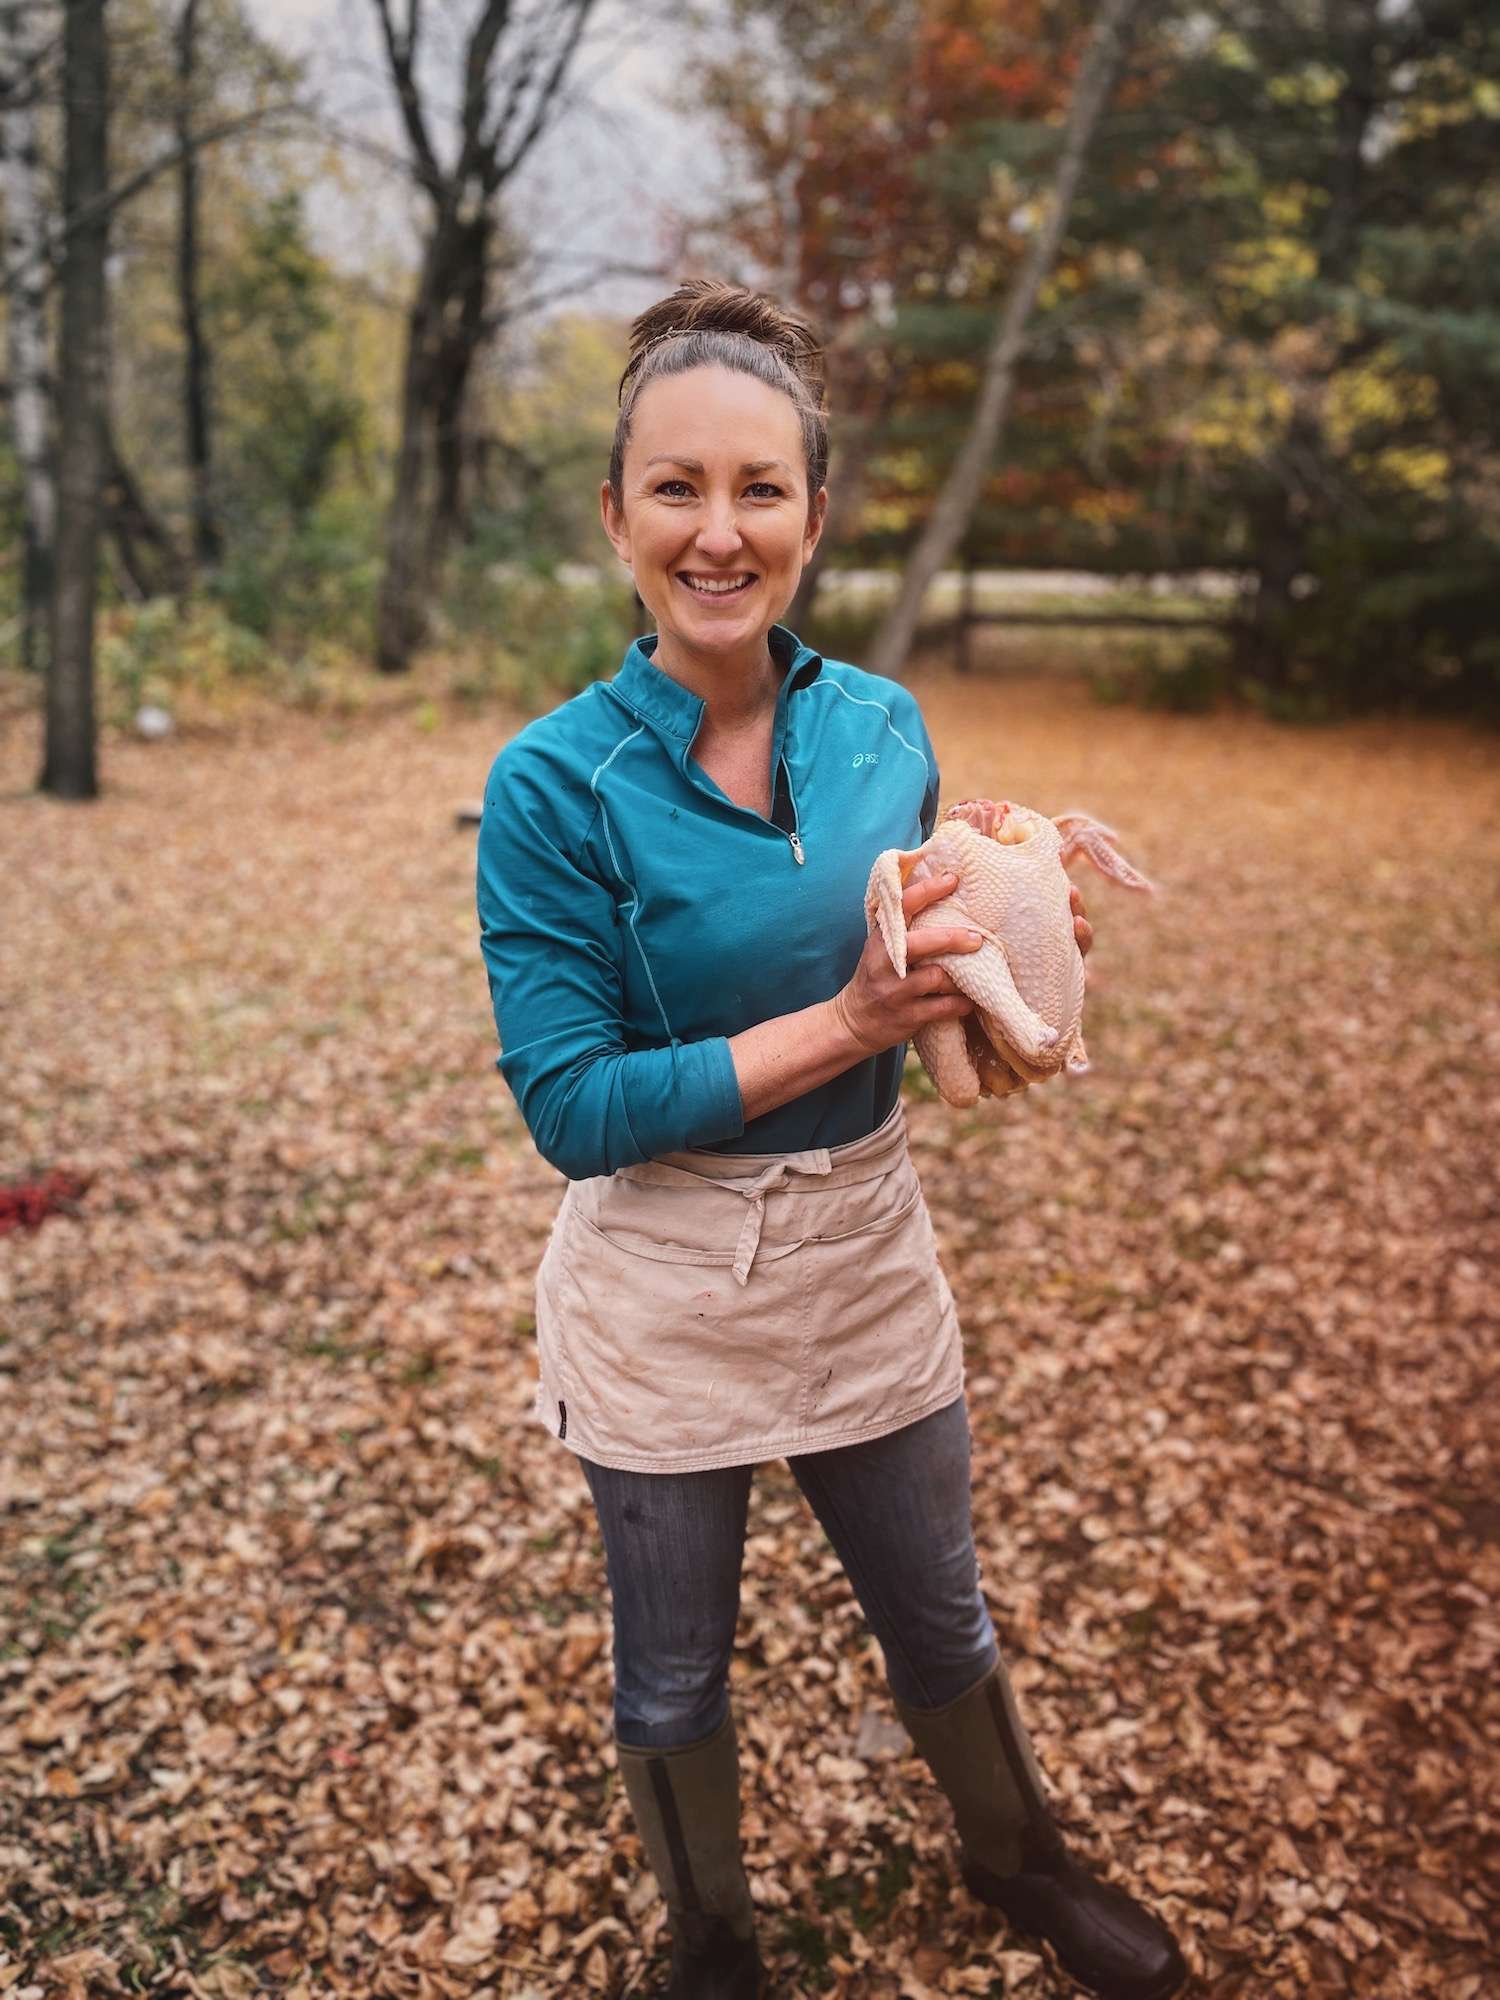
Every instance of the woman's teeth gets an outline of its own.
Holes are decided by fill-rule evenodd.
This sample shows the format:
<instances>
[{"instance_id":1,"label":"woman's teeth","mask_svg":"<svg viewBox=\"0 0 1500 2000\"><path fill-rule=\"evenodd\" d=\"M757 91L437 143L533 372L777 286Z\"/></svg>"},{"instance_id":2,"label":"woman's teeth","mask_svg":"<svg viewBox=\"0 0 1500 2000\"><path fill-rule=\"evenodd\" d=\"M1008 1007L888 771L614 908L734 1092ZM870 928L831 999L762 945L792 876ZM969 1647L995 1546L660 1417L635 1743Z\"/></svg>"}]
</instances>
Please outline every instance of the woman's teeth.
<instances>
[{"instance_id":1,"label":"woman's teeth","mask_svg":"<svg viewBox=\"0 0 1500 2000\"><path fill-rule=\"evenodd\" d=\"M755 580L753 576L745 575L733 581L715 582L683 574L681 580L699 594L714 596L730 595L750 586Z\"/></svg>"}]
</instances>

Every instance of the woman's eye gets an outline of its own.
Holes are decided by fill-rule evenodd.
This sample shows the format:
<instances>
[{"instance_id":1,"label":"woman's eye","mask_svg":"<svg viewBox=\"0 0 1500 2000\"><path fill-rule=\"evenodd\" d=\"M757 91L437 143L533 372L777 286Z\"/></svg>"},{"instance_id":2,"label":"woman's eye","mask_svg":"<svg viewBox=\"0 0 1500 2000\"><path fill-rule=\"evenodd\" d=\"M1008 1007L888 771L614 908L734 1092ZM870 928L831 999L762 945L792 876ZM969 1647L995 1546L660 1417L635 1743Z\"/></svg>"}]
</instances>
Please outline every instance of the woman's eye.
<instances>
[{"instance_id":1,"label":"woman's eye","mask_svg":"<svg viewBox=\"0 0 1500 2000\"><path fill-rule=\"evenodd\" d=\"M686 481L674 478L661 481L655 491L664 494L673 488L679 488L685 491L691 491ZM781 493L779 486L767 481L756 481L748 490L753 492L758 490L773 497L779 497Z\"/></svg>"}]
</instances>

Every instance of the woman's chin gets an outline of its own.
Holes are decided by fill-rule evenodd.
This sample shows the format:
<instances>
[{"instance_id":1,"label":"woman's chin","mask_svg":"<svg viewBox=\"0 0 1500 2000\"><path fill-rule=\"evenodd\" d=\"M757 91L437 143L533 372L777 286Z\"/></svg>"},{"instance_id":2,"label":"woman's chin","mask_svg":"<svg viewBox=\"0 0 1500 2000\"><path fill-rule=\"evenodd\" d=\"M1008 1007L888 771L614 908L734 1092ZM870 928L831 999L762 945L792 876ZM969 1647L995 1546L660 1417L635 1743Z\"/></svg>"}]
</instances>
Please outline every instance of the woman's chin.
<instances>
[{"instance_id":1,"label":"woman's chin","mask_svg":"<svg viewBox=\"0 0 1500 2000\"><path fill-rule=\"evenodd\" d=\"M786 607L775 605L758 585L750 595L754 601L736 615L718 610L694 616L695 607L682 605L682 588L675 593L671 614L665 618L659 610L655 613L658 631L669 629L677 642L700 651L743 651L747 646L760 644Z\"/></svg>"}]
</instances>

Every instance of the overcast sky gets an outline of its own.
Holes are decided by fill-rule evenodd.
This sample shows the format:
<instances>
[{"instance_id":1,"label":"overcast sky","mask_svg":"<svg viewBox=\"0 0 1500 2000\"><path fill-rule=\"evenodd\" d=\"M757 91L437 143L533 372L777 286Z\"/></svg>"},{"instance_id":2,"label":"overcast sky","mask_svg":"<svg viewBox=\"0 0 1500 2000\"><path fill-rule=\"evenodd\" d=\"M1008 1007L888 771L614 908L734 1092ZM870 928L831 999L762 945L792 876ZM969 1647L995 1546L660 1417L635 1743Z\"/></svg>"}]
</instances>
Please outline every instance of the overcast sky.
<instances>
[{"instance_id":1,"label":"overcast sky","mask_svg":"<svg viewBox=\"0 0 1500 2000\"><path fill-rule=\"evenodd\" d=\"M548 288L603 261L650 263L663 255L665 217L672 209L701 214L720 200L728 172L709 127L680 108L682 57L668 8L640 0L599 0L573 66L566 110L514 182L509 211L531 241L549 252ZM307 59L309 77L327 111L341 124L404 154L406 149L381 46L372 0L245 0L250 17L268 40ZM308 211L321 246L346 265L371 243L412 250L418 206L399 176L353 155L361 186L355 198L330 183L314 190ZM453 104L458 90L456 54L480 0L428 0L433 63L427 79L437 104ZM659 281L615 279L570 302L621 314L635 313L662 293Z\"/></svg>"}]
</instances>

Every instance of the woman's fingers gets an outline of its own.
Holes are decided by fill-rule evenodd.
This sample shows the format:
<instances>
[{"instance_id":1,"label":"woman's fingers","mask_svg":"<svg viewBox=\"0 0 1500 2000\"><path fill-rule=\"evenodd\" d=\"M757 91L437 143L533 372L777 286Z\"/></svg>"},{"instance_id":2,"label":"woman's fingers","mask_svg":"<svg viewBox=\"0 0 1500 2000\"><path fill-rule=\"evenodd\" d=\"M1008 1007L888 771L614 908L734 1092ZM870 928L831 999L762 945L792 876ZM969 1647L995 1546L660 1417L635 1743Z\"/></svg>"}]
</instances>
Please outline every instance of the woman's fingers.
<instances>
[{"instance_id":1,"label":"woman's fingers","mask_svg":"<svg viewBox=\"0 0 1500 2000\"><path fill-rule=\"evenodd\" d=\"M966 927L924 926L908 934L907 945L908 962L948 952L967 952L977 949L984 941L980 932Z\"/></svg>"},{"instance_id":2,"label":"woman's fingers","mask_svg":"<svg viewBox=\"0 0 1500 2000\"><path fill-rule=\"evenodd\" d=\"M1079 889L1074 885L1070 885L1070 906L1073 917L1073 929L1081 954L1086 956L1093 939L1092 927L1086 918L1084 904Z\"/></svg>"},{"instance_id":3,"label":"woman's fingers","mask_svg":"<svg viewBox=\"0 0 1500 2000\"><path fill-rule=\"evenodd\" d=\"M938 876L920 878L906 885L902 895L903 911L908 921L920 911L952 894L958 885L958 877L949 872Z\"/></svg>"},{"instance_id":4,"label":"woman's fingers","mask_svg":"<svg viewBox=\"0 0 1500 2000\"><path fill-rule=\"evenodd\" d=\"M973 1010L974 1003L962 994L950 995L940 993L924 1004L924 1012L928 1020L960 1018Z\"/></svg>"}]
</instances>

